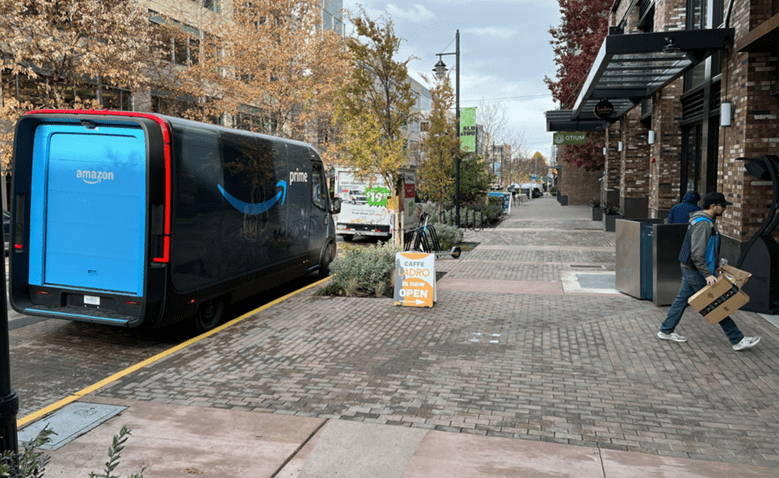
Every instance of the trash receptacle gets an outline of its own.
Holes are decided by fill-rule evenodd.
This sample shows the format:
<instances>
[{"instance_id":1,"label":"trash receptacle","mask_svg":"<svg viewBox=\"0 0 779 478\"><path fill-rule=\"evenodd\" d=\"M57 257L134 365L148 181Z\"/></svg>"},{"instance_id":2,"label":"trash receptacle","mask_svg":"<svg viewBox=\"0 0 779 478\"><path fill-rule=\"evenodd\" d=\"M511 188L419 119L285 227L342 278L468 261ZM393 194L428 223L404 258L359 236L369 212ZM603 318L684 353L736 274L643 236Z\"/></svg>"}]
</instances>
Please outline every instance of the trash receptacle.
<instances>
[{"instance_id":1,"label":"trash receptacle","mask_svg":"<svg viewBox=\"0 0 779 478\"><path fill-rule=\"evenodd\" d=\"M653 244L654 232L653 225L663 224L664 219L641 218L643 219L617 219L615 223L616 247L616 265L615 278L616 290L640 299L653 299L654 291L654 282L653 277L654 263Z\"/></svg>"}]
</instances>

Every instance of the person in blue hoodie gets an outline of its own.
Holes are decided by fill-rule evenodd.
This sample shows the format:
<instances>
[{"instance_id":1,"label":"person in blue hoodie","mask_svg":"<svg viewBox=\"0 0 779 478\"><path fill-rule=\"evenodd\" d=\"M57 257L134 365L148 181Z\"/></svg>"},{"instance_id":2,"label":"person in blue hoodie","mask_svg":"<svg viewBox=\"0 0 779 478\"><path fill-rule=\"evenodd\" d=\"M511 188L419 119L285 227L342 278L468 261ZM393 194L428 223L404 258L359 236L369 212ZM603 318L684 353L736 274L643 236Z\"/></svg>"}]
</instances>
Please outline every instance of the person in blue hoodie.
<instances>
[{"instance_id":1,"label":"person in blue hoodie","mask_svg":"<svg viewBox=\"0 0 779 478\"><path fill-rule=\"evenodd\" d=\"M685 224L689 222L690 215L695 212L702 210L697 204L700 199L700 194L694 190L686 193L681 203L675 205L671 209L666 222L668 224Z\"/></svg>"},{"instance_id":2,"label":"person in blue hoodie","mask_svg":"<svg viewBox=\"0 0 779 478\"><path fill-rule=\"evenodd\" d=\"M683 275L680 290L657 334L659 339L677 342L687 342L686 338L676 333L675 330L681 319L690 297L707 285L713 285L717 278L713 275L718 263L720 240L719 234L714 221L723 214L728 205L732 205L721 192L710 192L703 197L703 210L693 213L690 219L688 228L682 248L678 257ZM761 337L746 337L729 316L718 322L736 352L756 346Z\"/></svg>"}]
</instances>

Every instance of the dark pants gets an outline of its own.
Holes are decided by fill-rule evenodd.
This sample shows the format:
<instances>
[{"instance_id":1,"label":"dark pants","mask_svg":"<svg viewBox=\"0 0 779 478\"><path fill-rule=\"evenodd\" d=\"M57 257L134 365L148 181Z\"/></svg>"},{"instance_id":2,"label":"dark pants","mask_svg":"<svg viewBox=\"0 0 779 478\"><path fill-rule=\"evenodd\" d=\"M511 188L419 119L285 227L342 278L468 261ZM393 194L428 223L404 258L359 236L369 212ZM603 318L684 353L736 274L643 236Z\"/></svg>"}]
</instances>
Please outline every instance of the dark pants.
<instances>
[{"instance_id":1,"label":"dark pants","mask_svg":"<svg viewBox=\"0 0 779 478\"><path fill-rule=\"evenodd\" d=\"M700 272L682 267L683 276L680 290L668 313L667 317L661 326L660 330L664 333L669 334L673 332L680 321L683 314L684 310L688 305L688 299L706 285L706 281ZM740 331L738 327L730 317L725 317L719 324L733 345L739 343L744 336Z\"/></svg>"}]
</instances>

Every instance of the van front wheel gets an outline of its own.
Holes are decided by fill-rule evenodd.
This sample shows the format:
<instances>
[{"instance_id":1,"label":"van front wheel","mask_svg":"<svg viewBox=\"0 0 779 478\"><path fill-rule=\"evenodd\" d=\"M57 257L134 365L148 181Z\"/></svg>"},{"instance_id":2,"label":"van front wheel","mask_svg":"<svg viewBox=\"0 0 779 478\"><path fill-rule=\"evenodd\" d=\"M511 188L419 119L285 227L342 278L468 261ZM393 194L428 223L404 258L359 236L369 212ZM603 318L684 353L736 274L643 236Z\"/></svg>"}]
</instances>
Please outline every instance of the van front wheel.
<instances>
[{"instance_id":1,"label":"van front wheel","mask_svg":"<svg viewBox=\"0 0 779 478\"><path fill-rule=\"evenodd\" d=\"M332 248L332 242L326 246L318 272L318 278L323 279L329 276L330 272L330 265L333 259Z\"/></svg>"},{"instance_id":2,"label":"van front wheel","mask_svg":"<svg viewBox=\"0 0 779 478\"><path fill-rule=\"evenodd\" d=\"M194 318L194 326L197 333L204 333L216 327L222 319L223 307L223 301L216 299L201 304Z\"/></svg>"}]
</instances>

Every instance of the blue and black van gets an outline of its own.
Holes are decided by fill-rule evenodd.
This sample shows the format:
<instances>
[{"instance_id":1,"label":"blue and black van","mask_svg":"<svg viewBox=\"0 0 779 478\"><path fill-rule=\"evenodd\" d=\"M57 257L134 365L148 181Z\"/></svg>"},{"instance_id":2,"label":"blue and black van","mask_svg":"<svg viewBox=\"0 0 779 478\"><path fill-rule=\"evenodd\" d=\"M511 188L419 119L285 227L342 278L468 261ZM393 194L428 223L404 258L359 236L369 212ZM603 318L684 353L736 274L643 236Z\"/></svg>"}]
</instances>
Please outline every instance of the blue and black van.
<instances>
[{"instance_id":1,"label":"blue and black van","mask_svg":"<svg viewBox=\"0 0 779 478\"><path fill-rule=\"evenodd\" d=\"M84 110L39 110L24 115L16 126L11 210L9 296L13 309L24 314L130 327L158 327L191 318L199 332L216 327L226 305L315 271L325 277L336 250L333 218L340 208L340 200L329 197L321 158L311 146L298 142L150 113Z\"/></svg>"}]
</instances>

